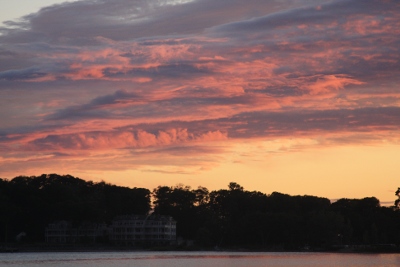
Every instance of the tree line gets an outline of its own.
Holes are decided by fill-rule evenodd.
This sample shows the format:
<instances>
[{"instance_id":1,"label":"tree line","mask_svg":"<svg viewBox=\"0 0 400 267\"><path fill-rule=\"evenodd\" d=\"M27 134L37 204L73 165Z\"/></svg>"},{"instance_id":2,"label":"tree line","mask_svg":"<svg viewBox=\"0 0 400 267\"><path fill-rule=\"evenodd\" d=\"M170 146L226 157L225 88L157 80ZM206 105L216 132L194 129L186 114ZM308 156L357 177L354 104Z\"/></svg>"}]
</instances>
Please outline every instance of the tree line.
<instances>
[{"instance_id":1,"label":"tree line","mask_svg":"<svg viewBox=\"0 0 400 267\"><path fill-rule=\"evenodd\" d=\"M192 188L184 185L170 186L160 186L152 190L141 188L131 188L118 186L103 182L96 183L80 179L69 175L45 174L31 177L21 176L9 180L0 179L0 242L13 242L15 237L22 232L27 233L24 242L44 242L44 229L49 223L59 220L66 220L76 225L86 222L101 222L110 223L113 218L119 215L134 214L147 214L152 211L156 214L172 216L177 222L177 236L187 240L192 240L200 248L234 248L279 249L287 250L307 247L322 248L346 245L400 244L400 209L396 206L382 208L378 199L371 197L360 199L340 199L332 204L329 199L315 196L295 196L274 192L268 195L257 191L248 191L238 184L233 182L225 189L210 191L204 187ZM400 190L395 194L400 195Z\"/></svg>"}]
</instances>

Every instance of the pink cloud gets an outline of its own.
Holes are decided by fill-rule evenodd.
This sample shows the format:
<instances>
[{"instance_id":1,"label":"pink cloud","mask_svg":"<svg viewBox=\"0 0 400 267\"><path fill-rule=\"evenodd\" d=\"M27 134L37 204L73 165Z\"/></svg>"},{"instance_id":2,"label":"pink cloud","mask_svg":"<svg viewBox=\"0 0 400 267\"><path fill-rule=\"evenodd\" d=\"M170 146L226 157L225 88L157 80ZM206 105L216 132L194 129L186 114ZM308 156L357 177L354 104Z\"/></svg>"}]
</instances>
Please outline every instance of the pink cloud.
<instances>
[{"instance_id":1,"label":"pink cloud","mask_svg":"<svg viewBox=\"0 0 400 267\"><path fill-rule=\"evenodd\" d=\"M333 142L357 142L355 136L364 136L364 142L386 139L398 130L399 85L400 39L400 22L395 1L274 1L250 0L245 5L236 1L194 1L183 5L158 6L159 2L115 0L72 3L46 9L27 18L25 28L4 30L0 36L0 111L4 118L0 118L0 125L8 125L0 130L0 150L5 156L0 161L16 163L19 156L25 162L68 159L77 166L83 159L96 165L90 158L94 157L103 163L113 157L118 158L121 166L128 166L132 158L131 152L147 158L137 165L150 164L156 155L166 155L163 163L178 166L185 164L185 155L223 154L223 150L200 150L201 145L222 143L231 145L238 140L255 140L294 137L321 138ZM132 7L135 2L140 8L127 12L126 6ZM206 157L199 160L208 166ZM152 2L158 8L149 8Z\"/></svg>"},{"instance_id":2,"label":"pink cloud","mask_svg":"<svg viewBox=\"0 0 400 267\"><path fill-rule=\"evenodd\" d=\"M29 150L38 150L36 149L51 151L78 150L99 150L125 148L139 148L175 145L177 144L191 142L198 142L219 141L227 139L227 134L219 131L212 131L197 134L189 133L187 129L170 129L166 130L160 131L156 133L151 133L143 130L131 131L95 132L88 132L68 134L51 135L31 141L26 145Z\"/></svg>"},{"instance_id":3,"label":"pink cloud","mask_svg":"<svg viewBox=\"0 0 400 267\"><path fill-rule=\"evenodd\" d=\"M360 85L365 83L349 77L346 77L346 75L326 75L321 77L317 77L316 81L307 86L307 89L309 89L311 94L316 94L327 93L331 91L336 91L340 89L344 89L346 85Z\"/></svg>"}]
</instances>

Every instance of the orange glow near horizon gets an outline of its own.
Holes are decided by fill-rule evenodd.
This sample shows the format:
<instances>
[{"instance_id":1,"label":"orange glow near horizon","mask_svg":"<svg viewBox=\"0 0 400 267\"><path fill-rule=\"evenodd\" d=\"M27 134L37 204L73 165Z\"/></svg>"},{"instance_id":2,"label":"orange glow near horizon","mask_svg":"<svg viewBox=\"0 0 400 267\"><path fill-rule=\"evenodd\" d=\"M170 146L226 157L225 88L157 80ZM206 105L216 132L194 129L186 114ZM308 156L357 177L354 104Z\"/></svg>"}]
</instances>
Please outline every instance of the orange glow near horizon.
<instances>
[{"instance_id":1,"label":"orange glow near horizon","mask_svg":"<svg viewBox=\"0 0 400 267\"><path fill-rule=\"evenodd\" d=\"M110 165L102 170L90 171L79 169L68 170L70 164L60 164L55 168L43 168L37 169L33 167L27 175L39 175L41 170L44 173L53 173L58 169L60 174L70 174L83 179L96 182L105 181L109 183L130 187L140 187L152 190L158 186L172 186L183 184L196 188L201 185L211 190L226 189L229 182L237 182L249 191L259 191L267 194L278 192L293 195L310 195L328 198L332 200L343 198L353 198L376 197L380 200L382 205L392 205L395 199L394 194L395 190L398 186L397 179L400 175L397 160L400 156L400 146L386 145L356 146L347 145L322 148L317 147L298 150L297 145L309 144L312 140L281 140L272 142L244 142L235 144L225 156L217 162L211 162L209 167L201 166L190 166L182 167L163 165L144 165L137 169L113 170ZM104 164L113 165L112 157L109 162ZM282 151L282 147L286 147L286 151Z\"/></svg>"}]
</instances>

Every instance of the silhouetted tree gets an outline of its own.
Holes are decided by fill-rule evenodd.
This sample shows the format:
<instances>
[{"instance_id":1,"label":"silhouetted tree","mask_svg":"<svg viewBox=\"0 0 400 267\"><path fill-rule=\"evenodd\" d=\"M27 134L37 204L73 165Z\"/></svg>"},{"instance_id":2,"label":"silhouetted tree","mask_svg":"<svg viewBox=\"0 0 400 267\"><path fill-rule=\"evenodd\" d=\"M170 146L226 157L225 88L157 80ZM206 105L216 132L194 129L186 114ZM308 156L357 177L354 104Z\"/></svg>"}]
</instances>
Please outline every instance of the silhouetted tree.
<instances>
[{"instance_id":1,"label":"silhouetted tree","mask_svg":"<svg viewBox=\"0 0 400 267\"><path fill-rule=\"evenodd\" d=\"M199 191L193 190L188 186L179 185L175 187L160 186L153 190L154 206L154 213L156 214L172 216L177 222L177 235L189 239L194 239L199 226L200 217L198 217L199 204L207 198L204 194L209 191L204 189L199 189Z\"/></svg>"},{"instance_id":2,"label":"silhouetted tree","mask_svg":"<svg viewBox=\"0 0 400 267\"><path fill-rule=\"evenodd\" d=\"M45 174L35 177L18 176L11 180L0 179L0 242L13 241L16 235L22 232L27 232L27 242L44 241L44 230L48 223L58 220L67 220L75 224L90 222L110 222L116 215L133 214L147 214L150 210L150 198L153 197L153 207L156 214L173 216L177 221L177 234L181 237L194 240L197 245L205 247L219 246L224 247L238 247L280 249L298 249L305 246L329 248L334 245L353 244L400 244L400 187L396 192L398 198L395 202L395 207L381 207L378 199L371 197L360 199L341 199L331 204L329 199L312 196L292 196L276 192L269 195L256 191L247 191L240 185L234 182L229 183L227 189L211 191L204 187L192 189L188 186L180 185L174 187L159 186L151 192L147 189L122 187L103 182L95 183L66 175Z\"/></svg>"},{"instance_id":3,"label":"silhouetted tree","mask_svg":"<svg viewBox=\"0 0 400 267\"><path fill-rule=\"evenodd\" d=\"M395 193L395 194L398 198L399 199L395 200L395 205L394 203L395 208L400 209L400 186Z\"/></svg>"},{"instance_id":4,"label":"silhouetted tree","mask_svg":"<svg viewBox=\"0 0 400 267\"><path fill-rule=\"evenodd\" d=\"M147 214L150 209L150 190L142 188L133 188L121 187L104 183L94 183L91 181L87 181L68 175L45 174L35 177L18 176L11 180L0 180L0 211L1 215L0 224L0 241L6 234L11 241L16 235L22 232L26 232L27 236L27 241L43 241L45 227L51 222L59 220L65 220L70 221L75 224L79 224L85 221L100 222L108 222L117 215L130 214Z\"/></svg>"}]
</instances>

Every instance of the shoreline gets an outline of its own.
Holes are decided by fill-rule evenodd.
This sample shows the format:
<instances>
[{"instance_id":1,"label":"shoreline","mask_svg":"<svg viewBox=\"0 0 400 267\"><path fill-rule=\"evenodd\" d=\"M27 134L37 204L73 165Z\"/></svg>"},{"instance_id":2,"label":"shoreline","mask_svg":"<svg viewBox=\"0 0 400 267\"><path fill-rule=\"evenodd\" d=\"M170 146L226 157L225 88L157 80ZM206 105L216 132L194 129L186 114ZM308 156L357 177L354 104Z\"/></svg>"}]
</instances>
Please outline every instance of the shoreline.
<instances>
[{"instance_id":1,"label":"shoreline","mask_svg":"<svg viewBox=\"0 0 400 267\"><path fill-rule=\"evenodd\" d=\"M372 254L394 254L400 253L400 247L393 244L362 245L354 246L337 246L326 248L310 248L308 247L296 249L260 248L248 248L244 247L240 248L223 248L216 247L212 248L208 247L186 246L185 247L173 246L153 246L145 247L123 246L104 245L92 244L88 245L76 244L44 244L10 244L7 246L0 246L0 253L7 253L42 252L46 253L57 252L233 252L246 252L250 253L255 252L275 253L273 252L292 253L343 253Z\"/></svg>"}]
</instances>

